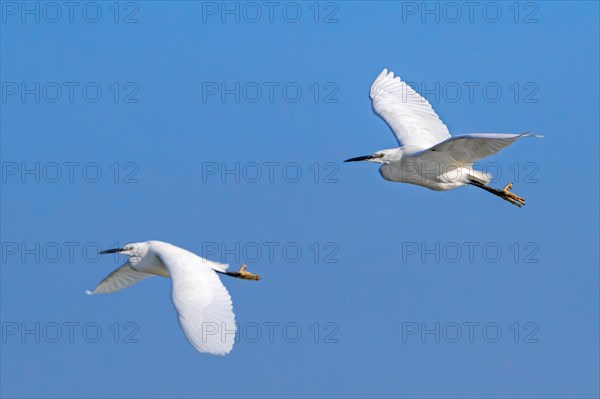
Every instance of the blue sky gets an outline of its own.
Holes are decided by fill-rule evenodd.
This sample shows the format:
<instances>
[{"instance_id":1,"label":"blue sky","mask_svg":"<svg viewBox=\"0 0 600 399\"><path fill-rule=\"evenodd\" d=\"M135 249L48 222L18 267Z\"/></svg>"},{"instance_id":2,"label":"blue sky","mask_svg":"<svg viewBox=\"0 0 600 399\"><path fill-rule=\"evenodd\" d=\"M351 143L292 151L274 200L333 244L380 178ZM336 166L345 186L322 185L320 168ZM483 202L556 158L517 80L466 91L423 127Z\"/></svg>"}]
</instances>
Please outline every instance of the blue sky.
<instances>
[{"instance_id":1,"label":"blue sky","mask_svg":"<svg viewBox=\"0 0 600 399\"><path fill-rule=\"evenodd\" d=\"M262 3L180 2L98 3L76 2L72 10L60 3L2 2L1 51L2 263L1 267L2 397L335 397L597 397L599 393L599 239L598 188L599 86L598 3L590 2L475 3L473 10L461 3L275 2L272 10ZM386 125L371 112L367 89L385 66L424 93L452 133L534 131L545 138L523 140L481 164L496 175L495 186L514 181L514 191L528 200L521 210L475 187L443 192L383 181L373 164L342 164L341 160L397 145ZM96 255L99 248L152 239L163 240L235 266L245 260L264 279L258 283L225 278L240 325L240 338L231 355L224 358L198 354L187 341L177 323L168 280L155 278L113 295L92 297L83 295L124 260Z\"/></svg>"}]
</instances>

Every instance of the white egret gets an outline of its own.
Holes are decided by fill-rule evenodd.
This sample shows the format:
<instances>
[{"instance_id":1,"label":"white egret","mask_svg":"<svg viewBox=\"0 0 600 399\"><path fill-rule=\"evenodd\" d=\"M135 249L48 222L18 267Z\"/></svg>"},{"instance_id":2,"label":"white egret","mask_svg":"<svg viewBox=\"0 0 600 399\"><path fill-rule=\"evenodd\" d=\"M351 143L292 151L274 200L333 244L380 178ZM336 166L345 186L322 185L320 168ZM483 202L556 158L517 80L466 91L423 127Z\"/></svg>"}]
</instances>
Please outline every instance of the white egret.
<instances>
[{"instance_id":1,"label":"white egret","mask_svg":"<svg viewBox=\"0 0 600 399\"><path fill-rule=\"evenodd\" d=\"M92 291L85 291L88 295L114 292L130 286L148 277L155 276L172 277L172 299L178 314L180 324L189 341L198 351L218 355L225 355L230 352L234 344L236 327L231 298L228 292L219 279L217 273L243 279L260 280L259 276L246 271L245 263L236 273L227 271L228 265L207 260L179 247L161 241L146 241L148 242L131 243L119 248L104 250L99 254L120 253L129 256L128 261L109 275Z\"/></svg>"},{"instance_id":2,"label":"white egret","mask_svg":"<svg viewBox=\"0 0 600 399\"><path fill-rule=\"evenodd\" d=\"M367 161L381 164L378 171L385 180L419 185L434 190L441 191L453 189L465 185L472 185L483 189L502 198L519 207L525 204L525 200L511 192L512 183L507 184L502 190L486 185L493 179L490 174L473 169L472 164L505 148L521 137L543 137L526 133L521 134L477 133L451 137L446 126L434 111L428 101L416 92L398 77L384 69L374 82L370 90L373 111L385 121L395 135L400 147L378 151L370 155L352 158L343 162Z\"/></svg>"}]
</instances>

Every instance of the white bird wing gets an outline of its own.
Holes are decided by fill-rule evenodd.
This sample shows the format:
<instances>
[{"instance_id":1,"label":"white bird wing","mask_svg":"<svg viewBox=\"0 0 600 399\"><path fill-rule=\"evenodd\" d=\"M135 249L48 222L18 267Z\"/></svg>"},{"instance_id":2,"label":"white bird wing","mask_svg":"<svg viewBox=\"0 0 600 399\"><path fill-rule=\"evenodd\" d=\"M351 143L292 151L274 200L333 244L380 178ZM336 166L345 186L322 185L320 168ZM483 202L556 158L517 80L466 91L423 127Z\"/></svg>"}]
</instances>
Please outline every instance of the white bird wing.
<instances>
[{"instance_id":1,"label":"white bird wing","mask_svg":"<svg viewBox=\"0 0 600 399\"><path fill-rule=\"evenodd\" d=\"M371 86L370 95L373 111L387 123L401 146L413 146L425 149L451 137L447 128L432 108L428 101L416 92L398 77L384 69Z\"/></svg>"},{"instance_id":2,"label":"white bird wing","mask_svg":"<svg viewBox=\"0 0 600 399\"><path fill-rule=\"evenodd\" d=\"M154 276L152 274L136 271L131 268L129 262L127 262L112 272L104 279L100 283L93 291L86 291L86 294L90 295L97 294L105 294L115 292L128 287L148 277Z\"/></svg>"},{"instance_id":3,"label":"white bird wing","mask_svg":"<svg viewBox=\"0 0 600 399\"><path fill-rule=\"evenodd\" d=\"M509 146L519 138L524 137L543 137L526 133L519 134L479 133L474 134L469 134L452 137L420 153L419 156L430 154L432 152L436 152L440 155L448 156L449 161L461 163L472 163L478 160L492 155Z\"/></svg>"},{"instance_id":4,"label":"white bird wing","mask_svg":"<svg viewBox=\"0 0 600 399\"><path fill-rule=\"evenodd\" d=\"M190 342L198 351L218 355L224 355L229 353L234 345L236 328L231 298L228 292L211 266L205 263L204 259L177 247L171 246L157 251L158 255L169 272L172 279L172 299L178 314L180 324Z\"/></svg>"}]
</instances>

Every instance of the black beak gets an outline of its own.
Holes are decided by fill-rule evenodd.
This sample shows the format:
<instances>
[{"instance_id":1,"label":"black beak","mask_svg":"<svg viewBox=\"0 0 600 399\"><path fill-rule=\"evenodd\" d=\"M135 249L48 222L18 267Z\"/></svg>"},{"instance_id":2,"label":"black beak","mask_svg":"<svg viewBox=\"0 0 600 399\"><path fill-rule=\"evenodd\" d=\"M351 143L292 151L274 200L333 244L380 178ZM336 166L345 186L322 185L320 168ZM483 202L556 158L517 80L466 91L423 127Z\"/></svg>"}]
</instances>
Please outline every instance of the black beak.
<instances>
[{"instance_id":1,"label":"black beak","mask_svg":"<svg viewBox=\"0 0 600 399\"><path fill-rule=\"evenodd\" d=\"M375 158L375 157L371 155L367 155L365 156L361 156L348 159L342 162L351 162L364 161Z\"/></svg>"},{"instance_id":2,"label":"black beak","mask_svg":"<svg viewBox=\"0 0 600 399\"><path fill-rule=\"evenodd\" d=\"M106 254L117 253L123 251L123 248L113 248L115 249L110 249L99 252L99 254Z\"/></svg>"}]
</instances>

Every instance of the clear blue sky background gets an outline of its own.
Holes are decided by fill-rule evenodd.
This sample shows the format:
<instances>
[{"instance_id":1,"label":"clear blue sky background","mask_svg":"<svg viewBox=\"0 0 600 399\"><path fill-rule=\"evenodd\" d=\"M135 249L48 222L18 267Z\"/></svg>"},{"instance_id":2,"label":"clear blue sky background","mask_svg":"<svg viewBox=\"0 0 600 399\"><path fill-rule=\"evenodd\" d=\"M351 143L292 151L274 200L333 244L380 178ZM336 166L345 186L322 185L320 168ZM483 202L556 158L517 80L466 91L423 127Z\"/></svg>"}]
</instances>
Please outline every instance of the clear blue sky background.
<instances>
[{"instance_id":1,"label":"clear blue sky background","mask_svg":"<svg viewBox=\"0 0 600 399\"><path fill-rule=\"evenodd\" d=\"M2 322L1 393L3 397L267 397L271 396L490 397L597 397L599 393L599 228L598 193L599 81L598 4L594 2L545 2L524 4L496 3L503 14L495 24L495 11L478 2L471 23L465 7L457 21L455 11L438 4L440 15L421 15L421 3L320 3L316 24L314 3L297 3L303 13L296 24L294 10L279 2L271 24L264 5L260 21L250 23L256 10L244 8L240 17L206 14L222 4L183 2L140 2L137 9L122 2L116 24L111 3L99 3L103 15L96 24L83 19L81 2L69 24L67 8L54 24L55 9L42 9L39 24L28 14L21 23L21 3L4 2L1 27L2 133L2 222L1 315ZM371 111L368 90L374 78L386 66L406 80L423 84L436 110L453 133L535 131L546 138L523 140L485 162L502 172L496 186L515 180L514 191L528 199L522 210L473 187L441 193L382 180L373 164L341 164L344 159L396 146L391 132ZM279 243L272 260L264 253L250 268L264 277L260 283L226 279L238 319L247 329L231 354L224 358L198 354L184 338L170 300L170 282L158 277L111 296L88 297L83 295L123 260L82 255L82 246L96 244L101 247L152 239L167 241L202 254L214 243L251 250L252 244ZM265 175L255 184L248 168L238 184L232 176L202 176L216 162L231 168L255 162L297 163L304 174L297 183L287 182L276 168L273 183ZM277 83L272 102L248 90L236 104L234 97L202 96L207 83ZM54 183L53 163L80 162L70 183L64 164L60 180ZM31 89L39 81L41 100L9 94L23 82ZM95 104L82 97L81 86L96 81L103 95ZM103 175L96 184L83 180L81 164L99 165ZM291 82L302 89L302 97L295 104L282 96L281 87ZM281 327L296 322L303 334L296 344L282 336ZM440 322L440 343L433 335L403 334L410 327L433 329ZM13 175L10 168L34 168L37 162L44 171L36 183L34 175ZM281 254L285 244L304 250L295 264ZM103 336L93 344L94 329L83 338L81 328L99 325ZM495 329L481 336L485 324L502 328L502 336L494 344ZM54 85L63 85L63 98L52 104ZM280 323L270 343L265 323ZM137 88L136 103L123 103L123 96ZM479 323L470 343L465 322ZM70 102L65 82L79 83ZM65 248L69 242L79 243L71 260ZM78 323L71 343L66 323ZM39 322L40 340L21 329L35 329ZM465 243L477 243L472 262ZM421 251L437 247L440 260ZM503 95L494 103L493 87L500 87ZM467 84L476 84L473 99L468 98ZM114 103L114 81L119 85L120 100ZM257 325L264 326L258 342L253 342ZM463 89L461 98L454 102L456 84ZM131 12L138 23L121 23ZM123 343L129 331L138 343ZM458 324L463 336L452 342ZM123 182L129 172L138 183ZM115 161L121 173L113 182ZM494 263L494 247L503 252ZM314 182L314 162L321 173ZM114 343L114 322L120 333ZM322 181L330 172L334 182ZM314 82L320 93L315 103ZM320 332L315 342L314 322Z\"/></svg>"}]
</instances>

